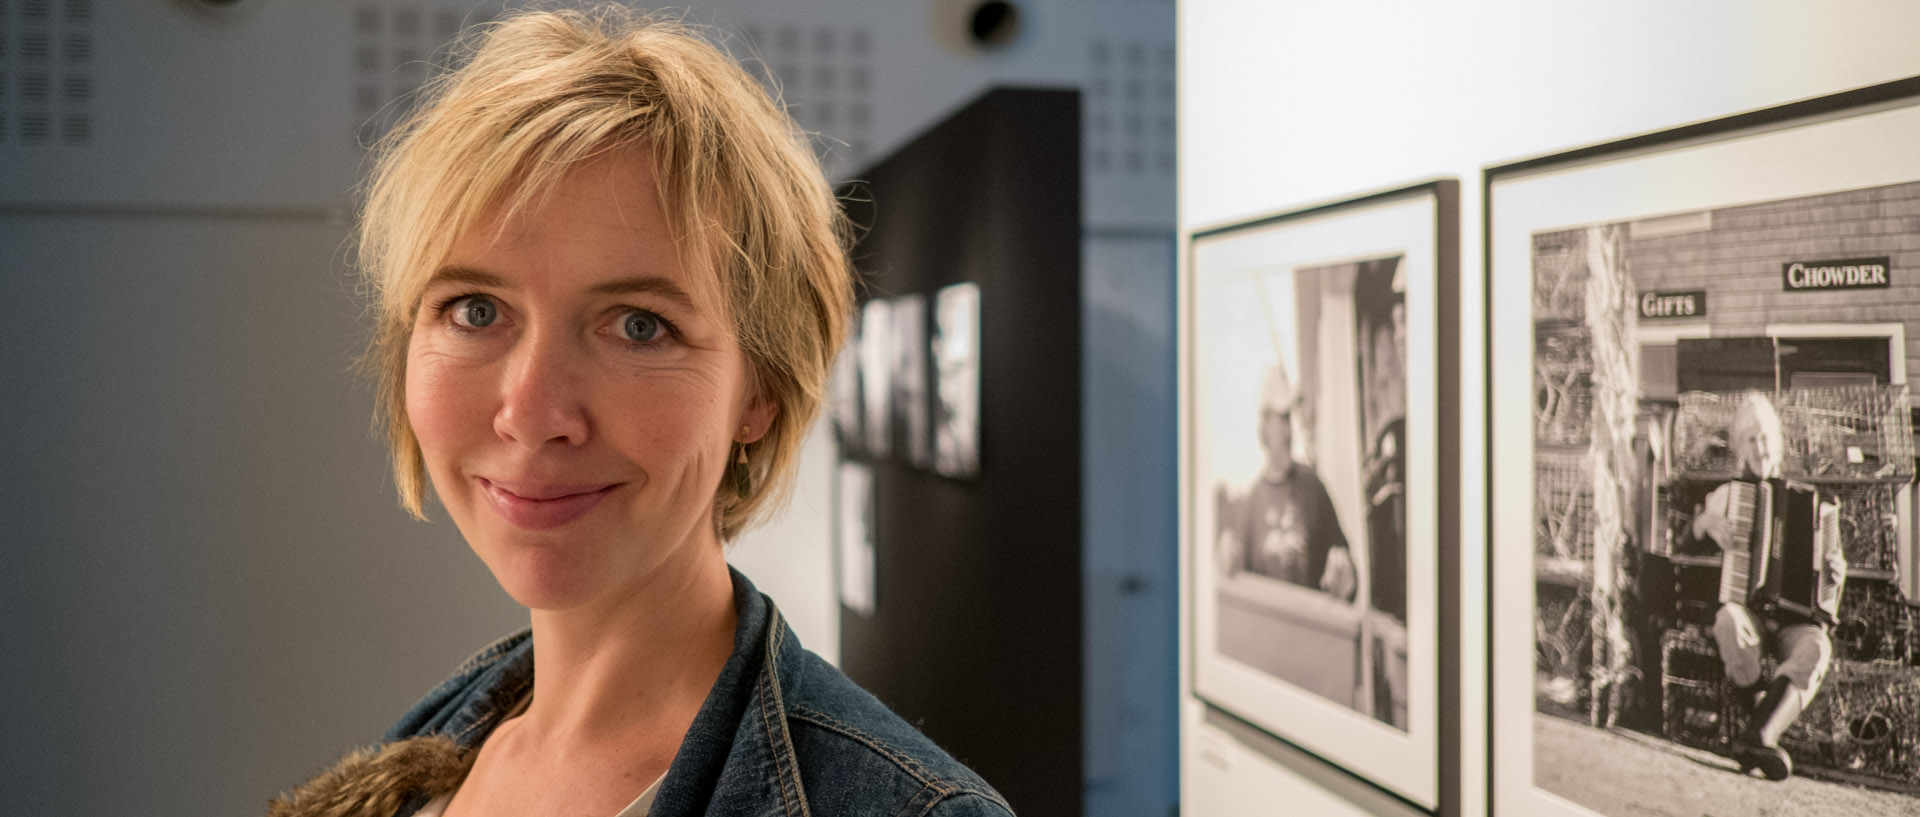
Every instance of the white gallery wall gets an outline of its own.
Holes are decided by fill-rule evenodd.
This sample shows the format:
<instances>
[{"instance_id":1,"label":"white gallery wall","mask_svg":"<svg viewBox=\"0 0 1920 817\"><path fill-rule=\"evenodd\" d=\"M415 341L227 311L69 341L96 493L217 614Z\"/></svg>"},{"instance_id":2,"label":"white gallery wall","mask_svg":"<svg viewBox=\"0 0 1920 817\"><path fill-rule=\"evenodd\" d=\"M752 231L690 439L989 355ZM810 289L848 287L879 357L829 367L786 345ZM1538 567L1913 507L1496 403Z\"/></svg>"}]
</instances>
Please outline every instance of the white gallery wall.
<instances>
[{"instance_id":1,"label":"white gallery wall","mask_svg":"<svg viewBox=\"0 0 1920 817\"><path fill-rule=\"evenodd\" d=\"M1486 814L1486 588L1484 454L1480 441L1482 222L1481 170L1494 165L1920 74L1920 5L1907 0L1863 0L1841 4L1771 0L1544 2L1521 0L1270 2L1262 0L1184 0L1178 11L1179 224L1183 237L1196 229L1447 175L1461 179L1463 314L1465 474L1462 546L1464 736L1458 751L1463 769L1462 814ZM1254 814L1397 815L1419 812L1313 759L1210 713L1191 693L1190 670L1182 667L1182 813L1199 817Z\"/></svg>"}]
</instances>

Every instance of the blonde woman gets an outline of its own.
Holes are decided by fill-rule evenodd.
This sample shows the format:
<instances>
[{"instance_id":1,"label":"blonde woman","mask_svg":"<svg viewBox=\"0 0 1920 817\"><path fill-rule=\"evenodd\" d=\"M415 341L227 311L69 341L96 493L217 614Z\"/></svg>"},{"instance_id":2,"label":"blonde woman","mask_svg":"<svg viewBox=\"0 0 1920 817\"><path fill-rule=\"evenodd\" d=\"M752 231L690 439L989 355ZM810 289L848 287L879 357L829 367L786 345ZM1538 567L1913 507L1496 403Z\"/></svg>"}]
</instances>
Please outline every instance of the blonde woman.
<instances>
[{"instance_id":1,"label":"blonde woman","mask_svg":"<svg viewBox=\"0 0 1920 817\"><path fill-rule=\"evenodd\" d=\"M357 754L274 804L273 815L896 815L1009 815L999 794L798 642L770 601L725 563L722 546L782 499L849 319L852 298L840 211L801 133L746 72L681 26L613 10L515 15L478 36L466 65L435 85L415 116L383 144L363 215L360 262L378 300L373 361L402 504L421 515L428 486L503 588L530 611L530 628L484 649L394 725L383 745Z\"/></svg>"}]
</instances>

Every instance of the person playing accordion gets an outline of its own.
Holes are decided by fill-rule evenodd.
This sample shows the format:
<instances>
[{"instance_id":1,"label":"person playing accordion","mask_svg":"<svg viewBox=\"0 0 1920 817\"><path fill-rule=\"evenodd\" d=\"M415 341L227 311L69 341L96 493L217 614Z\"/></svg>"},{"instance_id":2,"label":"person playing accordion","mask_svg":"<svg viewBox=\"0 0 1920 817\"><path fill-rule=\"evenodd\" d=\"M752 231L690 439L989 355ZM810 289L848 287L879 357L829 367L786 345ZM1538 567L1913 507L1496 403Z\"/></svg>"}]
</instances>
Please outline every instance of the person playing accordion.
<instances>
[{"instance_id":1,"label":"person playing accordion","mask_svg":"<svg viewBox=\"0 0 1920 817\"><path fill-rule=\"evenodd\" d=\"M1820 689L1833 655L1829 631L1836 620L1847 567L1838 532L1839 505L1813 487L1780 479L1784 440L1780 418L1767 398L1756 393L1747 396L1734 418L1729 438L1741 476L1712 490L1696 511L1690 531L1694 540L1711 540L1723 553L1721 593L1713 631L1724 670L1752 711L1747 731L1735 740L1733 752L1743 771L1759 770L1770 780L1784 780L1792 774L1791 760L1777 742ZM1762 679L1762 660L1769 655L1778 661L1771 678Z\"/></svg>"}]
</instances>

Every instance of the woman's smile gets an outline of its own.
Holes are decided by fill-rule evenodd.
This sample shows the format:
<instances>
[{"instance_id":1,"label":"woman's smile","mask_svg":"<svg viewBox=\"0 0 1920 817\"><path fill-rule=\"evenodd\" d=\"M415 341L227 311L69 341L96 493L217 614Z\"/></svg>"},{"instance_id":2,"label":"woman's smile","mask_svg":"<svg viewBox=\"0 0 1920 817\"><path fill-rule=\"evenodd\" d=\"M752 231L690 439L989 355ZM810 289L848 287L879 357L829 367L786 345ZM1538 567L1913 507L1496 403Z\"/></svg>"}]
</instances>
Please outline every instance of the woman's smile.
<instances>
[{"instance_id":1,"label":"woman's smile","mask_svg":"<svg viewBox=\"0 0 1920 817\"><path fill-rule=\"evenodd\" d=\"M566 485L494 481L484 477L476 477L485 498L494 511L512 525L529 530L546 530L563 526L586 515L614 490L624 483L606 483L594 485Z\"/></svg>"}]
</instances>

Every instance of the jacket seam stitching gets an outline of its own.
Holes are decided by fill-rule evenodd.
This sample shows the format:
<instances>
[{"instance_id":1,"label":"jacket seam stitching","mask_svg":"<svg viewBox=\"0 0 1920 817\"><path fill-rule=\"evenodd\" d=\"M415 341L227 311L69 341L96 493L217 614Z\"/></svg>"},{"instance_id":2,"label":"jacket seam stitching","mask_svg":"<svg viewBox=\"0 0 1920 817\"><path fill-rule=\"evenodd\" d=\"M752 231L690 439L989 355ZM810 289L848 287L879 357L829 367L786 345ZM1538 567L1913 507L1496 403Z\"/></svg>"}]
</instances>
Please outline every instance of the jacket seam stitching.
<instances>
[{"instance_id":1,"label":"jacket seam stitching","mask_svg":"<svg viewBox=\"0 0 1920 817\"><path fill-rule=\"evenodd\" d=\"M802 706L797 706L789 710L789 716L841 733L858 741L898 765L918 782L926 786L951 786L909 755L899 751L878 737L823 712Z\"/></svg>"},{"instance_id":2,"label":"jacket seam stitching","mask_svg":"<svg viewBox=\"0 0 1920 817\"><path fill-rule=\"evenodd\" d=\"M776 608L770 616L769 625L768 648L763 683L759 684L760 709L764 728L772 752L785 814L807 817L810 813L803 794L798 789L797 771L794 767L794 750L782 722L775 719L774 710L779 710L780 719L784 719L787 710L782 705L777 667L779 647L783 639L784 622Z\"/></svg>"},{"instance_id":3,"label":"jacket seam stitching","mask_svg":"<svg viewBox=\"0 0 1920 817\"><path fill-rule=\"evenodd\" d=\"M488 724L500 713L497 708L491 710L484 716L476 719L454 735L454 739L461 740L483 725ZM516 684L513 693L506 699L516 702L526 694L526 687L531 684L530 680Z\"/></svg>"},{"instance_id":4,"label":"jacket seam stitching","mask_svg":"<svg viewBox=\"0 0 1920 817\"><path fill-rule=\"evenodd\" d=\"M906 801L900 810L895 813L895 817L906 817L916 801L920 800L922 794L932 789L933 793L920 808L911 813L918 815L926 815L951 792L948 788L932 781L928 781L922 788Z\"/></svg>"}]
</instances>

